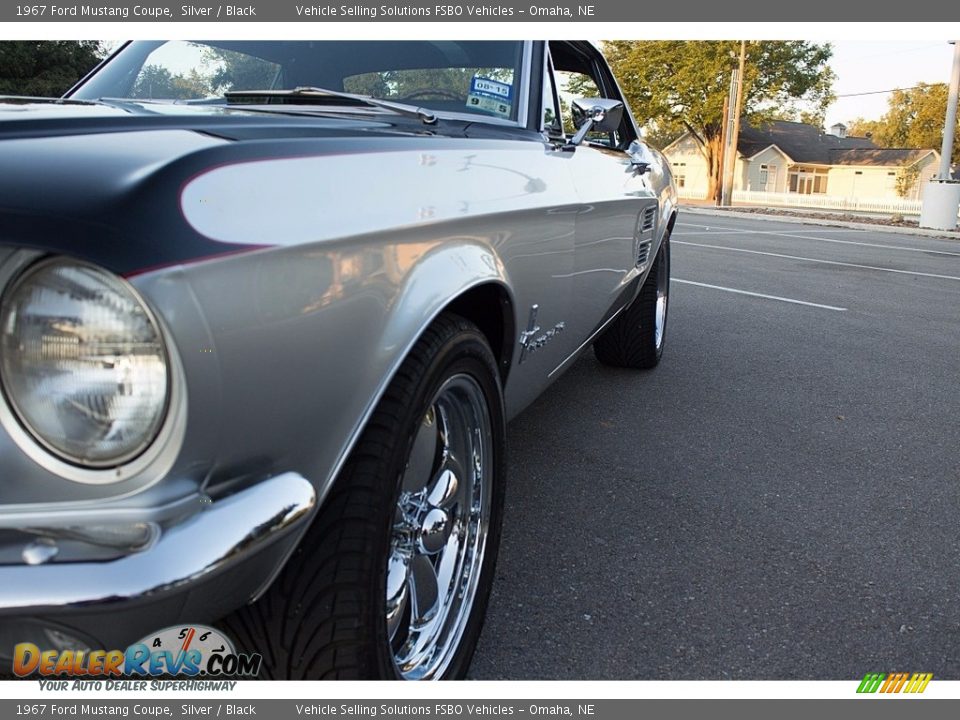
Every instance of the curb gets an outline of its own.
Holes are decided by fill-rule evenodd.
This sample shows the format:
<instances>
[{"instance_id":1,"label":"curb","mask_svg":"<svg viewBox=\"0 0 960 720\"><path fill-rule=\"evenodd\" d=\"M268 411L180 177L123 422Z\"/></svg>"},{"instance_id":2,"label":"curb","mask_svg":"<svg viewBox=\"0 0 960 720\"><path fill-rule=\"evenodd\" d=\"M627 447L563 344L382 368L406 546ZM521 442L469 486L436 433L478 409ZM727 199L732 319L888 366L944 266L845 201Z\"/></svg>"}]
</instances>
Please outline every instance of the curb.
<instances>
[{"instance_id":1,"label":"curb","mask_svg":"<svg viewBox=\"0 0 960 720\"><path fill-rule=\"evenodd\" d=\"M954 232L908 227L898 227L869 223L861 223L839 220L830 220L819 218L808 218L761 213L741 212L734 210L725 210L699 206L679 205L680 211L685 214L696 214L716 216L725 216L748 219L772 220L792 224L804 224L839 227L888 233L931 237L943 239L960 240L960 232Z\"/></svg>"}]
</instances>

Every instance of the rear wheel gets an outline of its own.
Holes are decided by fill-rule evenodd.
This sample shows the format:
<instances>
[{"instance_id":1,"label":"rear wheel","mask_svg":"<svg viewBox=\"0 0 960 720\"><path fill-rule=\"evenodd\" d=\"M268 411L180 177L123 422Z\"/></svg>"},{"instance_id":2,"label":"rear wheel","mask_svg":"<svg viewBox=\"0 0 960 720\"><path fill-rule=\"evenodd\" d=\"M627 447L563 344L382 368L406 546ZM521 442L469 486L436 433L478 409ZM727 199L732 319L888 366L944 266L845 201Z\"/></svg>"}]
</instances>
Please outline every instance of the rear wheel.
<instances>
[{"instance_id":1,"label":"rear wheel","mask_svg":"<svg viewBox=\"0 0 960 720\"><path fill-rule=\"evenodd\" d=\"M227 623L239 643L264 654L265 676L273 678L380 678L417 679L460 678L466 674L480 631L492 582L501 526L504 472L504 414L495 359L482 333L465 319L449 314L441 316L421 337L391 383L304 541L264 598L234 614Z\"/></svg>"},{"instance_id":2,"label":"rear wheel","mask_svg":"<svg viewBox=\"0 0 960 720\"><path fill-rule=\"evenodd\" d=\"M607 365L640 369L650 369L658 364L662 355L665 339L669 295L670 263L669 234L662 242L649 274L638 295L594 342L594 352L599 361Z\"/></svg>"}]
</instances>

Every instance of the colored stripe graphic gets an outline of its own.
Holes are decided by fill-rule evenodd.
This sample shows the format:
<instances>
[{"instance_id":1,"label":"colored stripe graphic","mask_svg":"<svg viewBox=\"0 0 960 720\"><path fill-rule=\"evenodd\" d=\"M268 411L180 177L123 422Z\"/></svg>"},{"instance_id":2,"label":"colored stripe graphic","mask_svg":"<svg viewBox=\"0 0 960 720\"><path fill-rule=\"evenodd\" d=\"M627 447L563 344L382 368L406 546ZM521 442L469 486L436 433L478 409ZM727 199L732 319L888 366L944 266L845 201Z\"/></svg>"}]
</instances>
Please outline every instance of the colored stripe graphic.
<instances>
[{"instance_id":1,"label":"colored stripe graphic","mask_svg":"<svg viewBox=\"0 0 960 720\"><path fill-rule=\"evenodd\" d=\"M860 685L857 690L857 693L875 693L885 677L885 675L881 673L866 673Z\"/></svg>"},{"instance_id":2,"label":"colored stripe graphic","mask_svg":"<svg viewBox=\"0 0 960 720\"><path fill-rule=\"evenodd\" d=\"M866 673L863 678L856 692L868 694L877 692L886 694L901 693L922 694L933 677L933 673L892 673L888 674L882 673Z\"/></svg>"},{"instance_id":3,"label":"colored stripe graphic","mask_svg":"<svg viewBox=\"0 0 960 720\"><path fill-rule=\"evenodd\" d=\"M922 693L932 678L932 673L915 673L904 692L909 693Z\"/></svg>"},{"instance_id":4,"label":"colored stripe graphic","mask_svg":"<svg viewBox=\"0 0 960 720\"><path fill-rule=\"evenodd\" d=\"M884 684L880 691L882 693L898 693L908 677L906 673L891 673Z\"/></svg>"}]
</instances>

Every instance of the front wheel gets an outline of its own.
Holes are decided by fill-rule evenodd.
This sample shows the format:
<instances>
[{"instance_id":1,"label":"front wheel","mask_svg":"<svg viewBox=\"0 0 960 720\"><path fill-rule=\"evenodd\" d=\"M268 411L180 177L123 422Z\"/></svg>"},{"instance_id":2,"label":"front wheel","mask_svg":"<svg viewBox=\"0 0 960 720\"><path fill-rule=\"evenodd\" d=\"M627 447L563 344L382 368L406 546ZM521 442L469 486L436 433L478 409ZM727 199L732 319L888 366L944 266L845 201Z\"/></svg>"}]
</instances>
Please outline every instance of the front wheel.
<instances>
[{"instance_id":1,"label":"front wheel","mask_svg":"<svg viewBox=\"0 0 960 720\"><path fill-rule=\"evenodd\" d=\"M658 364L662 355L665 340L670 280L670 252L669 235L665 235L652 267L638 295L594 342L595 355L601 363L612 366L642 369L650 369Z\"/></svg>"},{"instance_id":2,"label":"front wheel","mask_svg":"<svg viewBox=\"0 0 960 720\"><path fill-rule=\"evenodd\" d=\"M240 643L264 654L266 677L290 679L459 679L466 674L481 629L492 582L500 535L504 488L504 411L496 363L487 341L475 325L455 315L444 314L423 334L391 383L305 539L264 598L233 615L228 626Z\"/></svg>"}]
</instances>

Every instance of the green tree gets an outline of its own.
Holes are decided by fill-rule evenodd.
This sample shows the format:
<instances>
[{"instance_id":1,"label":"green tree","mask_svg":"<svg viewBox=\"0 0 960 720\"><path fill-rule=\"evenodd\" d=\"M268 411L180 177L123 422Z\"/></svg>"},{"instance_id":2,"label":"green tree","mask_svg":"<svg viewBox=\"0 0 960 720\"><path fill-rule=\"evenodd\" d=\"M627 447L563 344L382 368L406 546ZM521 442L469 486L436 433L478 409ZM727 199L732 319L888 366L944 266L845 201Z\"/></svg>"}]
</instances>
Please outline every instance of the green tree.
<instances>
[{"instance_id":1,"label":"green tree","mask_svg":"<svg viewBox=\"0 0 960 720\"><path fill-rule=\"evenodd\" d=\"M0 41L0 94L7 94L46 97L59 97L88 72L101 60L104 51L99 41Z\"/></svg>"},{"instance_id":2,"label":"green tree","mask_svg":"<svg viewBox=\"0 0 960 720\"><path fill-rule=\"evenodd\" d=\"M639 123L650 121L664 128L681 127L690 132L705 154L709 170L709 197L715 197L720 185L721 130L724 99L728 95L731 72L738 64L740 41L610 41L604 43L606 55ZM832 84L835 76L826 63L832 55L832 46L804 41L763 41L748 43L744 82L743 115L754 124L785 113L797 115L801 112L822 113L833 99Z\"/></svg>"},{"instance_id":3,"label":"green tree","mask_svg":"<svg viewBox=\"0 0 960 720\"><path fill-rule=\"evenodd\" d=\"M905 90L895 90L888 99L888 111L878 120L855 119L850 125L860 135L871 133L872 140L881 147L894 148L927 148L939 151L943 140L943 129L948 93L947 85L918 83L916 87ZM952 150L952 162L960 163L960 124L959 122Z\"/></svg>"},{"instance_id":4,"label":"green tree","mask_svg":"<svg viewBox=\"0 0 960 720\"><path fill-rule=\"evenodd\" d=\"M219 48L207 48L205 52L205 59L219 64L219 68L214 72L210 82L220 93L235 90L261 90L272 89L280 68L276 64L251 55Z\"/></svg>"},{"instance_id":5,"label":"green tree","mask_svg":"<svg viewBox=\"0 0 960 720\"><path fill-rule=\"evenodd\" d=\"M150 64L144 66L138 75L130 94L132 98L143 99L187 100L206 97L211 94L209 78L202 75L195 69L185 74L173 74L166 68L159 65Z\"/></svg>"},{"instance_id":6,"label":"green tree","mask_svg":"<svg viewBox=\"0 0 960 720\"><path fill-rule=\"evenodd\" d=\"M684 131L682 124L672 123L654 122L656 123L648 123L644 130L644 142L657 149L662 150L683 135Z\"/></svg>"},{"instance_id":7,"label":"green tree","mask_svg":"<svg viewBox=\"0 0 960 720\"><path fill-rule=\"evenodd\" d=\"M867 120L859 116L858 118L846 123L848 136L861 137L868 137L873 139L881 123L879 120Z\"/></svg>"}]
</instances>

